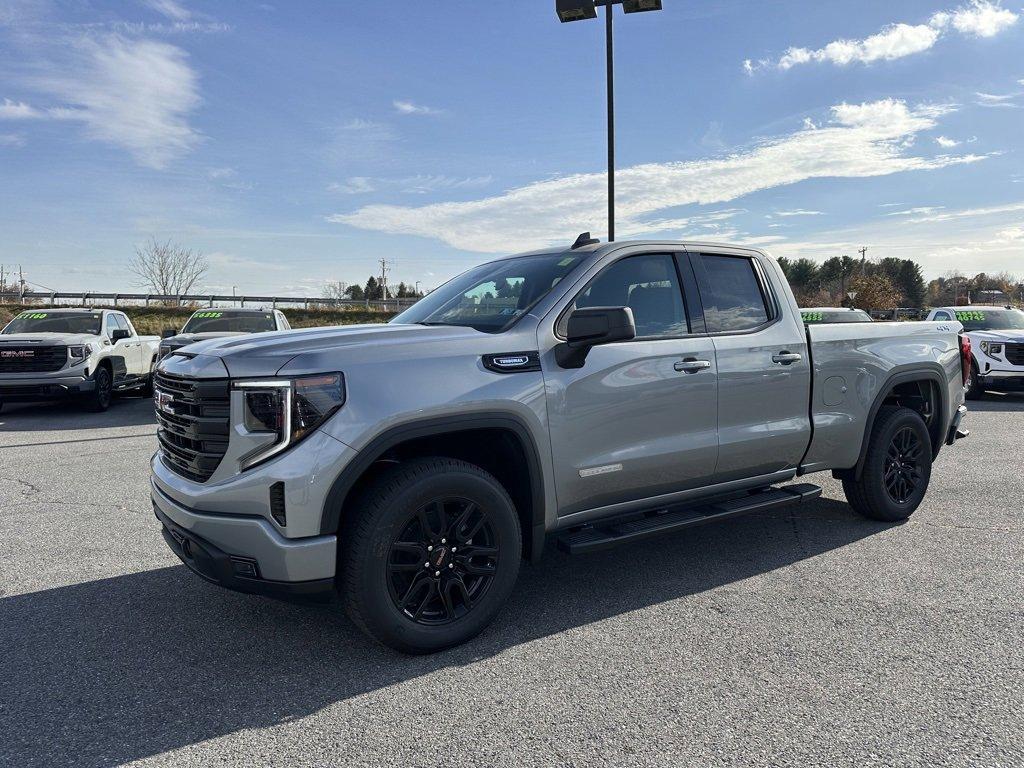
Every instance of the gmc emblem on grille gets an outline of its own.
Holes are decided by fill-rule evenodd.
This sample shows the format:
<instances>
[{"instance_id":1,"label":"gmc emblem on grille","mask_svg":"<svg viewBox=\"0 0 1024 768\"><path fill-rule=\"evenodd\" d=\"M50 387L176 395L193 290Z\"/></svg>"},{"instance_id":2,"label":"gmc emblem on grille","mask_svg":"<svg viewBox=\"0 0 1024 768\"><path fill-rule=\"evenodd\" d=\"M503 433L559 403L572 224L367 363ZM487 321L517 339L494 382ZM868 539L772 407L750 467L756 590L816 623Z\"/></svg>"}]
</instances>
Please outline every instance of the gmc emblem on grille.
<instances>
[{"instance_id":1,"label":"gmc emblem on grille","mask_svg":"<svg viewBox=\"0 0 1024 768\"><path fill-rule=\"evenodd\" d=\"M174 400L173 394L167 393L156 389L154 397L156 408L161 411L173 414L174 412L173 406Z\"/></svg>"},{"instance_id":2,"label":"gmc emblem on grille","mask_svg":"<svg viewBox=\"0 0 1024 768\"><path fill-rule=\"evenodd\" d=\"M35 351L33 350L0 350L0 358L9 359L26 359L34 357Z\"/></svg>"}]
</instances>

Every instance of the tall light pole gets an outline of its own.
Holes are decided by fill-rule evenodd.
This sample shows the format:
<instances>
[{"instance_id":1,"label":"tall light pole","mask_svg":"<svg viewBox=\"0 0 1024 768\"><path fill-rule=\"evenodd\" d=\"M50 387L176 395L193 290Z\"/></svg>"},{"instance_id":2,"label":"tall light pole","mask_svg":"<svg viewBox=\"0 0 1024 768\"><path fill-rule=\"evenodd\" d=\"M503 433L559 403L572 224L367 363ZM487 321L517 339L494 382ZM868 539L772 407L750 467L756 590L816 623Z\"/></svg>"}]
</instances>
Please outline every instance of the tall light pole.
<instances>
[{"instance_id":1,"label":"tall light pole","mask_svg":"<svg viewBox=\"0 0 1024 768\"><path fill-rule=\"evenodd\" d=\"M608 242L615 240L615 138L614 99L613 10L615 5L622 4L625 14L662 10L663 5L662 0L556 0L556 12L560 21L564 23L597 18L597 6L605 6L606 48L607 117L608 159Z\"/></svg>"}]
</instances>

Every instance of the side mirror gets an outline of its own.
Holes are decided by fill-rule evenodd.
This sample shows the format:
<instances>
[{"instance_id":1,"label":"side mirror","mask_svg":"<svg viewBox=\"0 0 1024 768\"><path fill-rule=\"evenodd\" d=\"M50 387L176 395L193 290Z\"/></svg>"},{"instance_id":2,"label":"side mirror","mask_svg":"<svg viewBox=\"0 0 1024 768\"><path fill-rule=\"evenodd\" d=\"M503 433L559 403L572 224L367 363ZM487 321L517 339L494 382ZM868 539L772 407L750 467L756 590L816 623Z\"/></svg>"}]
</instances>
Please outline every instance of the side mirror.
<instances>
[{"instance_id":1,"label":"side mirror","mask_svg":"<svg viewBox=\"0 0 1024 768\"><path fill-rule=\"evenodd\" d=\"M566 334L566 342L556 349L556 361L564 368L581 368L590 349L595 346L635 339L636 331L632 310L627 307L593 307L574 310L568 319Z\"/></svg>"},{"instance_id":2,"label":"side mirror","mask_svg":"<svg viewBox=\"0 0 1024 768\"><path fill-rule=\"evenodd\" d=\"M111 341L115 344L121 340L130 338L130 332L125 329L114 329L111 334Z\"/></svg>"},{"instance_id":3,"label":"side mirror","mask_svg":"<svg viewBox=\"0 0 1024 768\"><path fill-rule=\"evenodd\" d=\"M161 333L161 338L166 339L171 338L178 335L177 330L173 328L164 328Z\"/></svg>"}]
</instances>

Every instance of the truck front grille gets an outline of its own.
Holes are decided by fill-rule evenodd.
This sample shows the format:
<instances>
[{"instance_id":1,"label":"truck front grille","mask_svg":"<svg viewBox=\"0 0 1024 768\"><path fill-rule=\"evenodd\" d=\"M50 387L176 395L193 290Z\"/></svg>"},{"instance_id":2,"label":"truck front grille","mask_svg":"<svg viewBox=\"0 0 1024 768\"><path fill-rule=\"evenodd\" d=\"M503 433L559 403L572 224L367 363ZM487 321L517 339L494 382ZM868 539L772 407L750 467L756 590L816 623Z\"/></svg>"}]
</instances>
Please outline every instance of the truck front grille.
<instances>
[{"instance_id":1,"label":"truck front grille","mask_svg":"<svg viewBox=\"0 0 1024 768\"><path fill-rule=\"evenodd\" d=\"M162 459L166 466L177 474L196 482L206 482L218 467L228 447L230 404L230 385L228 379L200 379L175 375L157 370L154 381L154 398L158 423L157 435Z\"/></svg>"},{"instance_id":2,"label":"truck front grille","mask_svg":"<svg viewBox=\"0 0 1024 768\"><path fill-rule=\"evenodd\" d=\"M67 347L63 345L53 346L0 344L0 373L26 373L49 372L57 371L64 367L68 360Z\"/></svg>"},{"instance_id":3,"label":"truck front grille","mask_svg":"<svg viewBox=\"0 0 1024 768\"><path fill-rule=\"evenodd\" d=\"M1014 365L1020 366L1024 365L1024 344L1018 343L1005 344L1005 355L1008 362Z\"/></svg>"}]
</instances>

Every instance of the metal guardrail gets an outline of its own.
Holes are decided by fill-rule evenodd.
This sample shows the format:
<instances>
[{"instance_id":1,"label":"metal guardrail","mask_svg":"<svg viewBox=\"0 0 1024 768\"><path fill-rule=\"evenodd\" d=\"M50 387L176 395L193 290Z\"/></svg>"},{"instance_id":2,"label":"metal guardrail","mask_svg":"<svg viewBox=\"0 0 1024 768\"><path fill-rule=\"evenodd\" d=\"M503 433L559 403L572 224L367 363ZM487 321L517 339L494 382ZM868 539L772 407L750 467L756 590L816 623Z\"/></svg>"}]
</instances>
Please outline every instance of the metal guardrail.
<instances>
[{"instance_id":1,"label":"metal guardrail","mask_svg":"<svg viewBox=\"0 0 1024 768\"><path fill-rule=\"evenodd\" d=\"M43 302L53 306L59 301L75 301L86 307L98 302L107 302L117 307L120 302L140 302L145 306L155 303L180 306L184 304L204 304L210 306L221 304L258 305L276 307L280 304L335 308L397 310L415 304L417 298L362 300L343 300L320 297L298 297L246 295L242 296L189 294L171 295L90 292L40 292L36 291L16 292L0 292L0 303L7 301L23 304Z\"/></svg>"}]
</instances>

